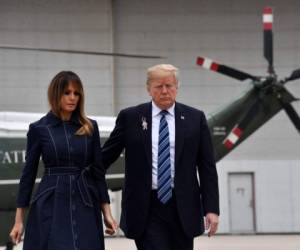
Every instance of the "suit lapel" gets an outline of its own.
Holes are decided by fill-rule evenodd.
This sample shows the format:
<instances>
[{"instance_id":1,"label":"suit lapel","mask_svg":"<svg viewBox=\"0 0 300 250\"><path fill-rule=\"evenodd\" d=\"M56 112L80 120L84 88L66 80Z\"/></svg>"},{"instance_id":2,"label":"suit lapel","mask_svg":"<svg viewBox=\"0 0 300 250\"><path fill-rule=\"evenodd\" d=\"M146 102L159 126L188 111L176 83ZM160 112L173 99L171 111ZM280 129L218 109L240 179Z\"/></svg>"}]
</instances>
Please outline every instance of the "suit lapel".
<instances>
[{"instance_id":1,"label":"suit lapel","mask_svg":"<svg viewBox=\"0 0 300 250\"><path fill-rule=\"evenodd\" d=\"M141 135L145 149L147 160L149 165L152 169L152 107L151 102L149 103L147 103L141 107L141 111L139 115L139 119Z\"/></svg>"},{"instance_id":2,"label":"suit lapel","mask_svg":"<svg viewBox=\"0 0 300 250\"><path fill-rule=\"evenodd\" d=\"M176 168L178 168L178 164L179 160L184 144L184 137L185 125L185 121L186 117L185 117L181 107L180 108L180 104L176 103L175 106L175 171L176 173Z\"/></svg>"}]
</instances>

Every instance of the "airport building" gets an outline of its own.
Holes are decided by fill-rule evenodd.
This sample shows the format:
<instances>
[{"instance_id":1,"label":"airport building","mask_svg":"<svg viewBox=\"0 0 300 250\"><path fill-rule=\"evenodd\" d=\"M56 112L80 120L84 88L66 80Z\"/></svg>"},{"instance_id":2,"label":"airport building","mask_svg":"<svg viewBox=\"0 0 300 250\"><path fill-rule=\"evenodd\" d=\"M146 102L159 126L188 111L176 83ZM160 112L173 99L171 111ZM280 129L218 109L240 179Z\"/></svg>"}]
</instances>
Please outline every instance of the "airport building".
<instances>
[{"instance_id":1,"label":"airport building","mask_svg":"<svg viewBox=\"0 0 300 250\"><path fill-rule=\"evenodd\" d=\"M178 101L205 111L207 115L220 110L252 87L250 82L239 81L216 73L204 70L195 63L198 56L213 58L219 62L256 76L267 75L267 62L263 56L262 10L267 5L273 7L274 15L273 31L274 35L274 66L279 79L289 76L293 70L300 68L300 2L295 0L246 1L230 0L166 0L162 1L156 0L51 0L0 0L0 45L24 46L57 49L79 50L133 54L154 55L166 57L162 59L147 59L25 51L0 49L0 111L32 112L43 113L48 112L47 95L47 87L52 77L61 70L72 70L82 78L86 93L86 110L89 116L116 116L121 109L151 100L146 91L146 71L148 67L160 63L171 63L180 69L180 84ZM298 193L300 189L300 135L285 113L281 111L227 156L217 163L219 176L221 211L219 233L300 233L300 197ZM111 193L114 214L119 217L121 196L120 192ZM300 97L300 80L286 84L286 88L296 97ZM293 107L300 114L300 102L293 102ZM3 153L5 145L0 145L0 157L6 157Z\"/></svg>"}]
</instances>

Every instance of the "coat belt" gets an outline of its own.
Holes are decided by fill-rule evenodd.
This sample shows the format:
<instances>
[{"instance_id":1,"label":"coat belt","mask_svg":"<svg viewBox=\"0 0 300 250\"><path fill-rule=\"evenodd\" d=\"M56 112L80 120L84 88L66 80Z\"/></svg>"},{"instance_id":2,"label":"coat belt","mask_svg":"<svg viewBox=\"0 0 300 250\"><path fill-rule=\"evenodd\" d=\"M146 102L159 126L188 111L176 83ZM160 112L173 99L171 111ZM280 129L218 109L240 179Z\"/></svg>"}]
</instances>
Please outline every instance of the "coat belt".
<instances>
[{"instance_id":1,"label":"coat belt","mask_svg":"<svg viewBox=\"0 0 300 250\"><path fill-rule=\"evenodd\" d=\"M86 206L93 207L93 204L89 188L88 187L87 179L88 177L86 176L90 170L91 165L84 168L63 166L55 167L45 167L44 175L50 175L48 176L55 175L68 175L72 176L70 180L75 180L75 177L76 179L76 183L78 187L82 201ZM77 179L75 176L78 176Z\"/></svg>"}]
</instances>

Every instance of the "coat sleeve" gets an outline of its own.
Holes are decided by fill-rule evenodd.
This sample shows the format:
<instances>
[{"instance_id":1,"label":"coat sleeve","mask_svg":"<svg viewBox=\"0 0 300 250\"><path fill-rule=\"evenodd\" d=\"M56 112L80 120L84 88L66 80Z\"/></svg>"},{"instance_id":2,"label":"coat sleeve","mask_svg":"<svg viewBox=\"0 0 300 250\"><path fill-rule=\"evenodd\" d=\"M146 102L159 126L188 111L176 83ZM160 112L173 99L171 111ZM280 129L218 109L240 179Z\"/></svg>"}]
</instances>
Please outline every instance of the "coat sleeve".
<instances>
[{"instance_id":1,"label":"coat sleeve","mask_svg":"<svg viewBox=\"0 0 300 250\"><path fill-rule=\"evenodd\" d=\"M207 123L206 118L203 112L201 112L200 129L200 142L198 158L198 167L200 180L201 194L203 205L205 215L210 212L212 213L219 214L219 198L218 179L212 141L209 129Z\"/></svg>"},{"instance_id":2,"label":"coat sleeve","mask_svg":"<svg viewBox=\"0 0 300 250\"><path fill-rule=\"evenodd\" d=\"M121 111L118 116L116 120L116 123L114 128L110 135L110 136L104 144L102 152L103 152L103 162L106 169L110 167L110 165L118 159L123 150L125 146L124 140L125 128L125 116L124 111Z\"/></svg>"},{"instance_id":3,"label":"coat sleeve","mask_svg":"<svg viewBox=\"0 0 300 250\"><path fill-rule=\"evenodd\" d=\"M20 180L19 189L17 197L17 207L21 208L22 207L28 207L30 202L31 194L34 186L38 168L41 152L41 148L37 129L34 124L30 124L28 133L27 134L27 140L26 153L25 164L23 168L22 173Z\"/></svg>"},{"instance_id":4,"label":"coat sleeve","mask_svg":"<svg viewBox=\"0 0 300 250\"><path fill-rule=\"evenodd\" d=\"M94 177L95 178L100 197L100 202L103 203L110 203L110 201L108 193L108 189L107 184L105 178L105 169L103 165L102 156L101 146L100 141L99 129L96 121L93 121L93 125L94 129L93 134L93 163L91 167L92 172Z\"/></svg>"}]
</instances>

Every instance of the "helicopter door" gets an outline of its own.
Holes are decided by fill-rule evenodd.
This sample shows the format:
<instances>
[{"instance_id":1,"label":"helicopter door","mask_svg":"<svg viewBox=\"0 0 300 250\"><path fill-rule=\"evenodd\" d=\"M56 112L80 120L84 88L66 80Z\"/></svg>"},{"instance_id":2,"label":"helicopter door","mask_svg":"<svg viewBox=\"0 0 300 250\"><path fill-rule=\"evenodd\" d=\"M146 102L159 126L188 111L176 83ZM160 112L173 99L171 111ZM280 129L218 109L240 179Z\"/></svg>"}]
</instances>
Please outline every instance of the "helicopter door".
<instances>
[{"instance_id":1,"label":"helicopter door","mask_svg":"<svg viewBox=\"0 0 300 250\"><path fill-rule=\"evenodd\" d=\"M254 173L229 173L228 179L229 181L229 211L230 215L229 219L230 231L232 233L255 233L255 224L254 193Z\"/></svg>"}]
</instances>

